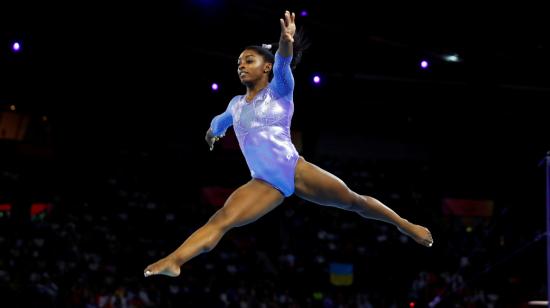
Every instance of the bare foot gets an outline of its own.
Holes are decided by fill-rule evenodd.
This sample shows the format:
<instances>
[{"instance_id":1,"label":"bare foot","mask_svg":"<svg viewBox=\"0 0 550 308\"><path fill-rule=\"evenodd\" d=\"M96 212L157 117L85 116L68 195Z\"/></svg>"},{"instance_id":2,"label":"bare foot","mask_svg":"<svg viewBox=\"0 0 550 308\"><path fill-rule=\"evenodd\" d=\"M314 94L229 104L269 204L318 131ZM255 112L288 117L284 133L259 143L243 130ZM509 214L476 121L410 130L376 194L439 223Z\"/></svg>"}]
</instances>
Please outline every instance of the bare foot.
<instances>
[{"instance_id":1,"label":"bare foot","mask_svg":"<svg viewBox=\"0 0 550 308\"><path fill-rule=\"evenodd\" d=\"M415 224L409 222L408 220L404 219L402 226L398 226L398 230L404 234L410 237L418 243L424 246L429 247L433 246L433 239L430 231L426 228L422 226Z\"/></svg>"},{"instance_id":2,"label":"bare foot","mask_svg":"<svg viewBox=\"0 0 550 308\"><path fill-rule=\"evenodd\" d=\"M147 277L154 275L165 275L171 277L176 277L180 275L180 267L174 259L169 257L166 257L146 267L144 271L144 276Z\"/></svg>"}]
</instances>

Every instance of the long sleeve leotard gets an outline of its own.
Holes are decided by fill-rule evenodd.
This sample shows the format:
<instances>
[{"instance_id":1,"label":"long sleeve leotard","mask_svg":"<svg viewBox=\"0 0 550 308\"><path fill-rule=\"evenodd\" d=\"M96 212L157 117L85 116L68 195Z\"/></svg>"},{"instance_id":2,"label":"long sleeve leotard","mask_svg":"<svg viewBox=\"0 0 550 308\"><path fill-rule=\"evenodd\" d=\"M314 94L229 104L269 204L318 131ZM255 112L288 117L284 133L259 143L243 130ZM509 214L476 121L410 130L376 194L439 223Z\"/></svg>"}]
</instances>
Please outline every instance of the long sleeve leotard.
<instances>
[{"instance_id":1,"label":"long sleeve leotard","mask_svg":"<svg viewBox=\"0 0 550 308\"><path fill-rule=\"evenodd\" d=\"M295 169L299 155L291 140L290 129L294 109L293 100L294 80L290 66L292 57L283 57L277 52L275 57L272 81L265 88L261 90L251 102L246 101L245 95L235 96L230 102L225 112L213 118L210 126L215 137L224 135L229 126L233 125L239 144L253 178L263 180L282 192L285 197L293 194Z\"/></svg>"}]
</instances>

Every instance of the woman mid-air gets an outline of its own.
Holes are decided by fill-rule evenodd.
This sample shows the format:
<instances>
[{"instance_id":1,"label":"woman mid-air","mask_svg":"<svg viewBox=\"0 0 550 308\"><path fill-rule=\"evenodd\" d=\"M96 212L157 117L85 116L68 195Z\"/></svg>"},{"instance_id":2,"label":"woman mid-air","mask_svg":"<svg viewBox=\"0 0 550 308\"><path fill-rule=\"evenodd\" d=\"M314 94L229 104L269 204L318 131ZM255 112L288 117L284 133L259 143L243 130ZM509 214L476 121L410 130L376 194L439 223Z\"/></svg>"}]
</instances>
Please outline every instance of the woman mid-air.
<instances>
[{"instance_id":1,"label":"woman mid-air","mask_svg":"<svg viewBox=\"0 0 550 308\"><path fill-rule=\"evenodd\" d=\"M292 71L300 55L300 36L296 36L295 14L285 11L284 19L280 19L281 33L277 51L273 54L269 49L270 45L246 47L238 59L238 75L242 84L246 86L246 94L235 96L229 103L225 112L215 117L212 121L205 138L211 150L218 139L224 135L226 130L232 125L252 176L251 180L234 191L219 210L201 227L190 236L175 250L167 256L146 267L143 274L147 277L153 275L164 275L174 277L180 275L180 266L199 254L212 250L226 232L233 228L245 225L255 221L281 204L285 198L295 194L302 199L322 205L335 207L355 212L363 217L382 221L392 224L401 232L420 244L429 247L433 244L432 235L427 228L410 222L373 197L359 194L349 189L345 183L337 177L309 162L299 155L291 141L290 129L293 112L293 98L294 82Z\"/></svg>"}]
</instances>

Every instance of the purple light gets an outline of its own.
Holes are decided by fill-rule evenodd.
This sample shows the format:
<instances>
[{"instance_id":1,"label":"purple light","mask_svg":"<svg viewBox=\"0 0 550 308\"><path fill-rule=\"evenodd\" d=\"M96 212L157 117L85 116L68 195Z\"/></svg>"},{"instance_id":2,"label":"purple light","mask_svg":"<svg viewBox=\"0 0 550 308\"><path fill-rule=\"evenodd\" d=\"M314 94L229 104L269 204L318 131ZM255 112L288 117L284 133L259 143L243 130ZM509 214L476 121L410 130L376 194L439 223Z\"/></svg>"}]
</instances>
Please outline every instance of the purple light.
<instances>
[{"instance_id":1,"label":"purple light","mask_svg":"<svg viewBox=\"0 0 550 308\"><path fill-rule=\"evenodd\" d=\"M211 86L211 87L213 91L217 91L219 87L217 83L213 83Z\"/></svg>"},{"instance_id":2,"label":"purple light","mask_svg":"<svg viewBox=\"0 0 550 308\"><path fill-rule=\"evenodd\" d=\"M15 53L16 52L20 51L21 47L21 46L19 42L14 42L12 46L12 49Z\"/></svg>"},{"instance_id":3,"label":"purple light","mask_svg":"<svg viewBox=\"0 0 550 308\"><path fill-rule=\"evenodd\" d=\"M308 12L306 10L302 10L300 14L302 17L308 16Z\"/></svg>"},{"instance_id":4,"label":"purple light","mask_svg":"<svg viewBox=\"0 0 550 308\"><path fill-rule=\"evenodd\" d=\"M321 78L317 75L316 74L313 78L313 81L315 84L319 84L321 80Z\"/></svg>"},{"instance_id":5,"label":"purple light","mask_svg":"<svg viewBox=\"0 0 550 308\"><path fill-rule=\"evenodd\" d=\"M429 65L427 61L423 60L420 64L421 68L426 69L428 66Z\"/></svg>"}]
</instances>

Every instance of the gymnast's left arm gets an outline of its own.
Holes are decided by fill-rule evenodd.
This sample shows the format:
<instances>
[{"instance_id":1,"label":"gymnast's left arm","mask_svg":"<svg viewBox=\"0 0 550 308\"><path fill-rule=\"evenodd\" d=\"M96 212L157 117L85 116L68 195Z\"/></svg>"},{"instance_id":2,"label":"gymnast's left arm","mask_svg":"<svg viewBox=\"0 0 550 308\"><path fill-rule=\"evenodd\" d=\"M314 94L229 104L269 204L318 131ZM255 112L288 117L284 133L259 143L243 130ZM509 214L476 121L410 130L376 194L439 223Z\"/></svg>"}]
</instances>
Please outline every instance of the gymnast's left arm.
<instances>
[{"instance_id":1,"label":"gymnast's left arm","mask_svg":"<svg viewBox=\"0 0 550 308\"><path fill-rule=\"evenodd\" d=\"M295 14L286 10L284 19L280 19L281 32L278 49L275 54L275 61L273 71L273 78L272 82L275 89L281 96L286 96L292 93L294 86L294 79L292 74L291 65L293 54L293 49L294 35L296 31L295 18Z\"/></svg>"}]
</instances>

